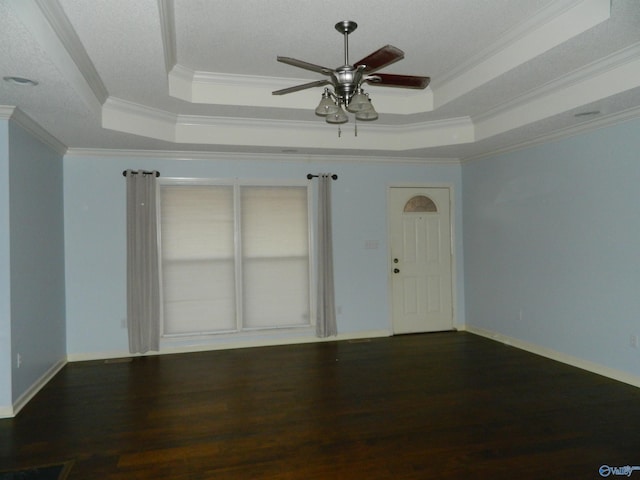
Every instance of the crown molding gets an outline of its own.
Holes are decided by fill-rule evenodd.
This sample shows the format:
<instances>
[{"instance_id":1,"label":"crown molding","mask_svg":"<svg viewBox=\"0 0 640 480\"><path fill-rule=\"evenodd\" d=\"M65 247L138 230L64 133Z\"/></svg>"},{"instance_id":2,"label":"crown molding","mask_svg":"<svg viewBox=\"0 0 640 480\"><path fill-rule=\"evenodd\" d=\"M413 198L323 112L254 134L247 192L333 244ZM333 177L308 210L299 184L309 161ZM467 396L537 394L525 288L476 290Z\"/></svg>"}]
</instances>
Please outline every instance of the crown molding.
<instances>
[{"instance_id":1,"label":"crown molding","mask_svg":"<svg viewBox=\"0 0 640 480\"><path fill-rule=\"evenodd\" d=\"M112 149L68 148L65 155L79 157L85 156L111 158L147 158L181 160L187 161L198 160L224 161L228 160L239 161L253 161L257 160L272 161L290 161L297 162L304 161L331 162L342 163L347 162L385 164L403 164L412 165L437 164L452 165L465 164L561 140L567 138L640 118L640 106L625 111L600 117L581 124L556 131L551 134L539 136L535 139L494 150L478 155L461 158L427 157L422 158L404 157L378 157L355 155L308 154L288 153L278 153L274 154L260 153L215 152L178 150L148 150ZM0 106L0 118L9 118L15 107Z\"/></svg>"},{"instance_id":2,"label":"crown molding","mask_svg":"<svg viewBox=\"0 0 640 480\"><path fill-rule=\"evenodd\" d=\"M289 131L295 129L315 131L319 129L326 130L328 125L320 119L307 121L299 121L271 119L217 117L193 115L177 115L177 124L185 126L227 126L239 128L247 127L254 128L275 128ZM405 132L419 133L428 130L442 130L450 128L465 128L472 127L472 120L468 116L398 125L389 125L372 122L359 122L359 126L369 131L380 133L392 133L396 135ZM345 128L352 124L348 123L341 125Z\"/></svg>"},{"instance_id":3,"label":"crown molding","mask_svg":"<svg viewBox=\"0 0 640 480\"><path fill-rule=\"evenodd\" d=\"M557 93L584 82L585 80L614 72L618 69L637 62L640 58L640 41L594 62L538 87L523 95L502 104L488 111L473 117L474 122L478 123L495 117L503 113L529 104ZM640 87L640 77L636 82ZM599 94L599 97L607 96ZM600 92L601 88L596 90Z\"/></svg>"},{"instance_id":4,"label":"crown molding","mask_svg":"<svg viewBox=\"0 0 640 480\"><path fill-rule=\"evenodd\" d=\"M181 160L179 161L199 161L203 160L218 161L277 161L298 163L302 162L341 163L360 163L406 165L459 165L461 161L457 158L431 157L418 158L410 157L377 157L358 155L303 154L295 153L256 153L220 152L173 150L143 150L119 149L69 148L64 156L71 157L135 158Z\"/></svg>"},{"instance_id":5,"label":"crown molding","mask_svg":"<svg viewBox=\"0 0 640 480\"><path fill-rule=\"evenodd\" d=\"M610 15L610 0L565 0L555 2L531 19L508 32L479 54L439 79L437 86L433 86L436 109L471 91L543 53L561 44L608 19Z\"/></svg>"},{"instance_id":6,"label":"crown molding","mask_svg":"<svg viewBox=\"0 0 640 480\"><path fill-rule=\"evenodd\" d=\"M474 127L469 117L399 126L393 126L359 122L359 136L337 136L333 127L321 121L309 121L297 122L285 120L215 117L178 115L111 97L105 103L102 110L102 123L104 128L177 143L260 146L266 147L315 148L399 151L472 142L474 138Z\"/></svg>"},{"instance_id":7,"label":"crown molding","mask_svg":"<svg viewBox=\"0 0 640 480\"><path fill-rule=\"evenodd\" d=\"M392 126L375 123L362 123L361 132L375 134L364 142L351 138L342 138L337 141L324 122L209 117L173 114L112 98L107 101L103 110L103 121L106 128L179 143L186 143L306 148L360 149L400 151L473 142L491 137L553 116L640 86L640 46L639 42L534 90L472 119L466 118ZM243 81L249 85L260 85L266 78L244 77ZM217 82L227 82L231 76L211 76ZM195 74L178 68L173 70L188 77Z\"/></svg>"},{"instance_id":8,"label":"crown molding","mask_svg":"<svg viewBox=\"0 0 640 480\"><path fill-rule=\"evenodd\" d=\"M175 29L175 9L173 0L157 0L158 6L162 41L165 64L165 68L167 73L171 71L177 63L177 43Z\"/></svg>"},{"instance_id":9,"label":"crown molding","mask_svg":"<svg viewBox=\"0 0 640 480\"><path fill-rule=\"evenodd\" d=\"M480 140L569 111L640 86L640 44L636 44L591 65L544 86L473 119L476 127L476 139Z\"/></svg>"},{"instance_id":10,"label":"crown molding","mask_svg":"<svg viewBox=\"0 0 640 480\"><path fill-rule=\"evenodd\" d=\"M473 126L470 122L458 123L423 123L422 127L404 128L358 123L358 136L336 134L336 130L349 129L348 124L337 127L321 122L307 122L293 123L288 121L220 119L207 119L203 122L177 123L176 128L176 143L198 143L224 145L239 145L269 147L344 149L349 150L382 150L398 152L423 148L471 142L474 137Z\"/></svg>"},{"instance_id":11,"label":"crown molding","mask_svg":"<svg viewBox=\"0 0 640 480\"><path fill-rule=\"evenodd\" d=\"M35 0L42 13L52 28L65 49L68 53L98 101L102 103L108 98L108 92L102 80L76 32L65 13L58 0Z\"/></svg>"},{"instance_id":12,"label":"crown molding","mask_svg":"<svg viewBox=\"0 0 640 480\"><path fill-rule=\"evenodd\" d=\"M308 89L281 96L273 96L273 91L299 84L307 83L309 79L304 79L227 74L192 70L177 63L168 74L169 95L191 103L250 106L255 107L284 108L308 110L316 107L320 97L320 91L316 88ZM422 90L410 90L379 86L374 86L370 91L377 111L381 113L404 115L433 111L433 91L429 88Z\"/></svg>"},{"instance_id":13,"label":"crown molding","mask_svg":"<svg viewBox=\"0 0 640 480\"><path fill-rule=\"evenodd\" d=\"M175 142L175 128L177 120L177 115L164 111L113 97L109 97L102 107L102 126L105 128L126 133L129 133L171 142Z\"/></svg>"},{"instance_id":14,"label":"crown molding","mask_svg":"<svg viewBox=\"0 0 640 480\"><path fill-rule=\"evenodd\" d=\"M11 106L0 106L0 119L14 122L61 156L65 154L68 150L66 146L37 123L21 110L19 108Z\"/></svg>"},{"instance_id":15,"label":"crown molding","mask_svg":"<svg viewBox=\"0 0 640 480\"><path fill-rule=\"evenodd\" d=\"M462 158L460 163L465 164L470 162L493 157L561 140L574 136L590 132L640 118L640 107L635 107L624 111L613 114L605 115L583 123L555 131L550 134L540 136L534 139L523 142L506 147L481 154Z\"/></svg>"},{"instance_id":16,"label":"crown molding","mask_svg":"<svg viewBox=\"0 0 640 480\"><path fill-rule=\"evenodd\" d=\"M543 26L569 10L585 0L558 0L551 3L538 12L536 15L513 27L500 36L482 50L473 56L467 59L436 79L432 80L432 83L436 82L439 84L447 83L464 74L478 65L501 53L504 49L530 35Z\"/></svg>"},{"instance_id":17,"label":"crown molding","mask_svg":"<svg viewBox=\"0 0 640 480\"><path fill-rule=\"evenodd\" d=\"M14 106L0 105L0 120L10 120L13 114L17 107Z\"/></svg>"}]
</instances>

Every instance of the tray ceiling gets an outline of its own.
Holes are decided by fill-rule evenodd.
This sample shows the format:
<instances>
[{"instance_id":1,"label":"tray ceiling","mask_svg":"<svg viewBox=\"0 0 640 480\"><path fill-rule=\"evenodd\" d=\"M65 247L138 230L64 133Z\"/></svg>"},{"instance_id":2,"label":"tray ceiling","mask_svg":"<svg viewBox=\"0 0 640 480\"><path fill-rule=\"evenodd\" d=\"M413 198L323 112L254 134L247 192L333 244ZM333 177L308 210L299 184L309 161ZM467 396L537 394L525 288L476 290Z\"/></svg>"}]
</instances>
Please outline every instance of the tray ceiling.
<instances>
[{"instance_id":1,"label":"tray ceiling","mask_svg":"<svg viewBox=\"0 0 640 480\"><path fill-rule=\"evenodd\" d=\"M28 77L39 83L31 88L0 81L0 114L41 126L53 142L74 152L98 149L187 152L289 153L455 161L469 159L640 116L640 4L635 0L400 0L326 0L319 2L240 0L0 0L0 63L2 76ZM333 29L335 22L354 19L359 27L349 38L350 59L358 59L389 43L405 51L405 59L380 71L432 77L427 90L408 90L375 86L366 87L380 116L377 122L358 122L356 137L353 119L339 129L313 114L323 88L306 90L283 96L270 95L273 90L321 79L321 75L276 62L276 56L282 55L333 68L343 63L342 36Z\"/></svg>"}]
</instances>

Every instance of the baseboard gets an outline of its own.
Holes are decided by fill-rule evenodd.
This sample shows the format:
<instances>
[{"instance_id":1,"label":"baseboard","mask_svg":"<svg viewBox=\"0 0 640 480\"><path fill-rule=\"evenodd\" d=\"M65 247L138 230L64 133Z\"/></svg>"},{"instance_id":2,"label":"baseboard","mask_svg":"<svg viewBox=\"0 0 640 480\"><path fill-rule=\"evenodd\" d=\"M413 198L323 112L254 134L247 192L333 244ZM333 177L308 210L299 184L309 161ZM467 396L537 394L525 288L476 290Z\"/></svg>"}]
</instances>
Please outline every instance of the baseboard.
<instances>
[{"instance_id":1,"label":"baseboard","mask_svg":"<svg viewBox=\"0 0 640 480\"><path fill-rule=\"evenodd\" d=\"M267 338L244 340L235 339L235 341L211 343L209 344L187 345L162 348L161 352L151 352L144 355L156 355L199 352L206 351L234 349L243 348L273 346L299 344L362 339L388 337L393 334L387 330L369 330L354 332L340 333L336 336L324 338L320 338L313 336L309 336L285 338ZM133 355L127 351L113 351L109 352L94 352L74 354L70 354L66 357L68 362L73 362L103 360L130 357L140 355Z\"/></svg>"},{"instance_id":2,"label":"baseboard","mask_svg":"<svg viewBox=\"0 0 640 480\"><path fill-rule=\"evenodd\" d=\"M640 388L640 377L593 362L592 362L544 347L491 331L471 326L466 326L459 329L511 346L566 364L600 375Z\"/></svg>"},{"instance_id":3,"label":"baseboard","mask_svg":"<svg viewBox=\"0 0 640 480\"><path fill-rule=\"evenodd\" d=\"M9 406L8 407L4 406L0 408L0 419L5 418L10 418L14 416L14 411L13 407Z\"/></svg>"},{"instance_id":4,"label":"baseboard","mask_svg":"<svg viewBox=\"0 0 640 480\"><path fill-rule=\"evenodd\" d=\"M15 417L26 404L65 366L66 362L67 363L65 359L61 359L48 370L39 378L15 401L11 407L4 407L0 408L0 418L8 418Z\"/></svg>"}]
</instances>

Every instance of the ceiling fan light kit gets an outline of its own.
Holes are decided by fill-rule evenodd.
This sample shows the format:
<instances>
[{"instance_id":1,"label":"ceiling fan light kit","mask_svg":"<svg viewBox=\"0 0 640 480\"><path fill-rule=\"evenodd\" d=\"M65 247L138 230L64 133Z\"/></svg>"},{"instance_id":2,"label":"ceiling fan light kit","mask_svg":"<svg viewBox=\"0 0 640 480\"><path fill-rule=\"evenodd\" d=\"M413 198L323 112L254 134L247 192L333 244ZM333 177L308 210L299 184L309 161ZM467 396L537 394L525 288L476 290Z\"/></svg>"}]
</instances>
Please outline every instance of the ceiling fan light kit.
<instances>
[{"instance_id":1,"label":"ceiling fan light kit","mask_svg":"<svg viewBox=\"0 0 640 480\"><path fill-rule=\"evenodd\" d=\"M366 121L372 121L378 119L378 115L377 111L373 108L373 105L371 105L371 108L357 112L355 116L357 120Z\"/></svg>"},{"instance_id":2,"label":"ceiling fan light kit","mask_svg":"<svg viewBox=\"0 0 640 480\"><path fill-rule=\"evenodd\" d=\"M326 116L326 121L327 123L336 124L340 124L345 123L348 121L348 117L345 111L339 106L337 111L336 112Z\"/></svg>"},{"instance_id":3,"label":"ceiling fan light kit","mask_svg":"<svg viewBox=\"0 0 640 480\"><path fill-rule=\"evenodd\" d=\"M373 106L367 93L366 95L360 87L353 96L347 106L347 110L353 113L357 113L362 111L369 110L373 108Z\"/></svg>"},{"instance_id":4,"label":"ceiling fan light kit","mask_svg":"<svg viewBox=\"0 0 640 480\"><path fill-rule=\"evenodd\" d=\"M325 116L337 113L340 108L336 103L331 97L331 93L327 87L325 89L320 102L315 111L316 114L320 116Z\"/></svg>"},{"instance_id":5,"label":"ceiling fan light kit","mask_svg":"<svg viewBox=\"0 0 640 480\"><path fill-rule=\"evenodd\" d=\"M404 58L404 52L396 47L388 44L352 65L349 63L348 48L348 35L357 29L357 23L353 21L342 21L335 24L335 29L344 35L344 65L332 69L292 58L278 56L277 61L325 75L331 78L311 82L296 86L274 91L272 95L282 95L314 87L330 85L324 89L320 102L314 111L317 115L325 117L326 122L332 124L340 124L348 122L349 118L345 110L355 115L356 120L372 121L378 119L378 114L375 109L368 94L362 88L363 83L375 85L404 88L423 89L427 87L430 81L430 77L390 74L372 74L383 68Z\"/></svg>"}]
</instances>

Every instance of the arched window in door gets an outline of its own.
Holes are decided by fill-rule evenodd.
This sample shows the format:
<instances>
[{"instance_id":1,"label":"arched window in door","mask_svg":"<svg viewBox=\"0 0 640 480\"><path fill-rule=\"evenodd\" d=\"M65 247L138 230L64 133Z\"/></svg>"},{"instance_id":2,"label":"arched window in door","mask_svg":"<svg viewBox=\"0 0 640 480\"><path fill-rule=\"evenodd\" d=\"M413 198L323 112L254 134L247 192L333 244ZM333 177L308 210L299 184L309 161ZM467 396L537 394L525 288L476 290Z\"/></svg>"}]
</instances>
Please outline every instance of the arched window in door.
<instances>
[{"instance_id":1,"label":"arched window in door","mask_svg":"<svg viewBox=\"0 0 640 480\"><path fill-rule=\"evenodd\" d=\"M435 203L429 197L422 195L417 195L408 200L404 207L404 213L431 212L438 212L437 207Z\"/></svg>"}]
</instances>

